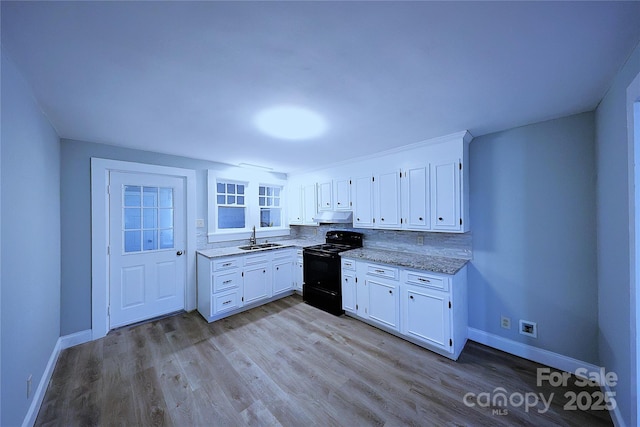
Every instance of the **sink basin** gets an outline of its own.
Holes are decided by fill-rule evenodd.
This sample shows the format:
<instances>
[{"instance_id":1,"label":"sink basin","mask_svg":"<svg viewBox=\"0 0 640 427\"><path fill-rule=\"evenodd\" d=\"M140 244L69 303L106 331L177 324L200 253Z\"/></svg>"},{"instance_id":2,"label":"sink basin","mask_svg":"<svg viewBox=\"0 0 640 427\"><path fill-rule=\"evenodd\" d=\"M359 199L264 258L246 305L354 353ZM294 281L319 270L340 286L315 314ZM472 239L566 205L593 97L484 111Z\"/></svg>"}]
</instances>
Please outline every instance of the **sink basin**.
<instances>
[{"instance_id":1,"label":"sink basin","mask_svg":"<svg viewBox=\"0 0 640 427\"><path fill-rule=\"evenodd\" d=\"M263 249L281 246L281 244L273 243L265 243L261 244L256 244L238 247L239 249L244 250L254 250Z\"/></svg>"}]
</instances>

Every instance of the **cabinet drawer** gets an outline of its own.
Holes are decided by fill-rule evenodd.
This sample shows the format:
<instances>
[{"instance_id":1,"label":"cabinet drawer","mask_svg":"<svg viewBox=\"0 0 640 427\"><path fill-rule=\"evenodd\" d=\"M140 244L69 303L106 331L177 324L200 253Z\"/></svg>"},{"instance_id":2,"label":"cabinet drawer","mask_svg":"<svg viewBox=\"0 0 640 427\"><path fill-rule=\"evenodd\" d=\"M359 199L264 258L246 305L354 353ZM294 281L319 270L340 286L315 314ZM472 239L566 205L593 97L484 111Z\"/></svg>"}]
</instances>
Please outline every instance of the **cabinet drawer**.
<instances>
[{"instance_id":1,"label":"cabinet drawer","mask_svg":"<svg viewBox=\"0 0 640 427\"><path fill-rule=\"evenodd\" d=\"M244 265L251 265L263 263L267 263L269 261L269 257L266 253L262 253L262 254L249 255L244 257Z\"/></svg>"},{"instance_id":2,"label":"cabinet drawer","mask_svg":"<svg viewBox=\"0 0 640 427\"><path fill-rule=\"evenodd\" d=\"M225 259L217 260L213 262L212 271L218 271L231 269L233 268L237 268L241 266L240 259L236 258L227 258Z\"/></svg>"},{"instance_id":3,"label":"cabinet drawer","mask_svg":"<svg viewBox=\"0 0 640 427\"><path fill-rule=\"evenodd\" d=\"M303 257L303 249L298 248L296 251L296 256L299 257Z\"/></svg>"},{"instance_id":4,"label":"cabinet drawer","mask_svg":"<svg viewBox=\"0 0 640 427\"><path fill-rule=\"evenodd\" d=\"M354 260L350 259L342 259L342 270L344 270L355 271L356 267L356 264Z\"/></svg>"},{"instance_id":5,"label":"cabinet drawer","mask_svg":"<svg viewBox=\"0 0 640 427\"><path fill-rule=\"evenodd\" d=\"M214 274L213 279L213 294L227 289L238 287L242 282L241 274L239 270L232 271Z\"/></svg>"},{"instance_id":6,"label":"cabinet drawer","mask_svg":"<svg viewBox=\"0 0 640 427\"><path fill-rule=\"evenodd\" d=\"M273 255L273 260L293 259L295 257L295 253L293 250L289 249L277 249L279 250L274 250L272 251Z\"/></svg>"},{"instance_id":7,"label":"cabinet drawer","mask_svg":"<svg viewBox=\"0 0 640 427\"><path fill-rule=\"evenodd\" d=\"M211 315L219 314L224 312L233 310L237 309L241 307L241 298L239 288L234 290L230 291L219 294L212 297L212 311Z\"/></svg>"},{"instance_id":8,"label":"cabinet drawer","mask_svg":"<svg viewBox=\"0 0 640 427\"><path fill-rule=\"evenodd\" d=\"M399 272L398 268L391 267L383 265L371 264L367 264L366 274L373 276L384 277L395 280L399 279Z\"/></svg>"},{"instance_id":9,"label":"cabinet drawer","mask_svg":"<svg viewBox=\"0 0 640 427\"><path fill-rule=\"evenodd\" d=\"M445 291L449 291L449 280L446 278L430 275L426 273L411 271L406 271L406 276L403 280L407 283L431 288Z\"/></svg>"}]
</instances>

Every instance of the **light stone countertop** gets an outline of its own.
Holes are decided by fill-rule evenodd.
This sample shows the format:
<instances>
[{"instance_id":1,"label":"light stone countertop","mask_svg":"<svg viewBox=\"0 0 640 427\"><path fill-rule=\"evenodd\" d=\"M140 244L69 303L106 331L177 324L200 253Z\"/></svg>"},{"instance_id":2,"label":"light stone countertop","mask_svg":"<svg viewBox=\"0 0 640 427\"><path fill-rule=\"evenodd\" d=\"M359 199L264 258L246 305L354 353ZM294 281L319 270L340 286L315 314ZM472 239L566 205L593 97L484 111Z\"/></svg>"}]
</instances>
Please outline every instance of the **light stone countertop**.
<instances>
[{"instance_id":1,"label":"light stone countertop","mask_svg":"<svg viewBox=\"0 0 640 427\"><path fill-rule=\"evenodd\" d=\"M469 260L465 259L426 255L407 252L374 249L360 248L347 251L341 252L339 256L398 266L444 274L453 275L463 268Z\"/></svg>"},{"instance_id":2,"label":"light stone countertop","mask_svg":"<svg viewBox=\"0 0 640 427\"><path fill-rule=\"evenodd\" d=\"M281 246L252 250L241 250L238 246L234 246L202 250L198 250L197 253L209 258L216 258L230 256L251 254L254 253L272 250L277 250L285 248L292 248L290 247L302 248L319 244L324 243L324 240L296 239L286 239L288 240L272 241L270 243L278 243Z\"/></svg>"}]
</instances>

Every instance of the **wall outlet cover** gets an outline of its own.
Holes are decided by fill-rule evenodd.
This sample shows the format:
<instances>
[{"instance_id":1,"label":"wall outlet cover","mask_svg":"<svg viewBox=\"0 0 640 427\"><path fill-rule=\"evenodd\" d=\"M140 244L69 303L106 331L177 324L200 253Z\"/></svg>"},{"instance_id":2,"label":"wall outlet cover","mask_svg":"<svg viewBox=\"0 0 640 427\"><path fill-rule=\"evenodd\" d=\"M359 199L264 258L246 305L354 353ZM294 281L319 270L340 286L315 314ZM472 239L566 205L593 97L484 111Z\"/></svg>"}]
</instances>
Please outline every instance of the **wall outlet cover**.
<instances>
[{"instance_id":1,"label":"wall outlet cover","mask_svg":"<svg viewBox=\"0 0 640 427\"><path fill-rule=\"evenodd\" d=\"M505 316L501 316L501 327L505 329L511 329L511 320L510 318Z\"/></svg>"}]
</instances>

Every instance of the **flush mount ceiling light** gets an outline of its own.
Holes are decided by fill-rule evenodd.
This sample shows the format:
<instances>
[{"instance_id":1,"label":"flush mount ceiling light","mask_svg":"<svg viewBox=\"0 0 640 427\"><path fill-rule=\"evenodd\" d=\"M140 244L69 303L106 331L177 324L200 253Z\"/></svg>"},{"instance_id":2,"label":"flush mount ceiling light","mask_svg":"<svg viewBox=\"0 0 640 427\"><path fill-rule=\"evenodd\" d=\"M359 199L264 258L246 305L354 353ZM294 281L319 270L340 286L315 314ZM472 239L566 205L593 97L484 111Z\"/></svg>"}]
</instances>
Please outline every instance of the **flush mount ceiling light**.
<instances>
[{"instance_id":1,"label":"flush mount ceiling light","mask_svg":"<svg viewBox=\"0 0 640 427\"><path fill-rule=\"evenodd\" d=\"M292 106L279 106L267 109L257 114L255 121L258 128L263 132L273 137L282 139L295 140L310 139L322 135L325 131L327 126L325 121L321 116L314 112L304 108Z\"/></svg>"}]
</instances>

